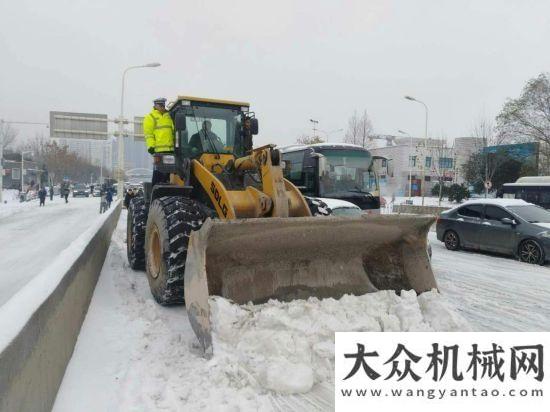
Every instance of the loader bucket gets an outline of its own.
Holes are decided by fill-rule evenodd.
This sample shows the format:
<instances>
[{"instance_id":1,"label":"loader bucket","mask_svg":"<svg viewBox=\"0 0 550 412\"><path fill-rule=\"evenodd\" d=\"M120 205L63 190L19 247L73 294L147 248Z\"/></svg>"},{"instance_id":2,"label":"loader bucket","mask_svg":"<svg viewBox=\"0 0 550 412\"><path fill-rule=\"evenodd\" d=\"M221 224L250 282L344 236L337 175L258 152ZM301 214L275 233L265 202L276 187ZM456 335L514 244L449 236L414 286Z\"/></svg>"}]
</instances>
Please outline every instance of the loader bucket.
<instances>
[{"instance_id":1,"label":"loader bucket","mask_svg":"<svg viewBox=\"0 0 550 412\"><path fill-rule=\"evenodd\" d=\"M414 289L418 294L437 287L427 253L427 233L435 218L429 216L377 215L354 217L315 217L220 220L207 220L199 230L191 234L185 269L184 294L190 322L206 355L211 356L213 352L208 296L217 294L238 304L263 303L271 299L285 300L302 299L314 296L339 298L345 294L358 295L388 289L396 291Z\"/></svg>"}]
</instances>

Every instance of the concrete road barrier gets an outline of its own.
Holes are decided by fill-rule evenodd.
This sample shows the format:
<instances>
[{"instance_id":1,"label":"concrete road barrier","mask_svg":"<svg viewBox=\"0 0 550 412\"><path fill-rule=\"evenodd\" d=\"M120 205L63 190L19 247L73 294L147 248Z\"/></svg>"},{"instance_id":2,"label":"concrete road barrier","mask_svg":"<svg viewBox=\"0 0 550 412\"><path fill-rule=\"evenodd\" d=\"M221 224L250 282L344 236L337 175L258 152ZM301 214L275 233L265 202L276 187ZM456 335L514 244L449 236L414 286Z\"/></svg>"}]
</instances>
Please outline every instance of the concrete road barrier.
<instances>
[{"instance_id":1,"label":"concrete road barrier","mask_svg":"<svg viewBox=\"0 0 550 412\"><path fill-rule=\"evenodd\" d=\"M58 256L48 268L34 279L0 309L0 373L0 411L50 411L72 354L108 249L113 231L117 223L121 207L119 202L101 221L88 232L83 233L70 247ZM32 258L32 248L29 248L29 258Z\"/></svg>"},{"instance_id":2,"label":"concrete road barrier","mask_svg":"<svg viewBox=\"0 0 550 412\"><path fill-rule=\"evenodd\" d=\"M393 213L405 213L410 214L431 215L438 216L442 212L451 208L448 207L430 206L411 205L403 204L394 204L392 210Z\"/></svg>"}]
</instances>

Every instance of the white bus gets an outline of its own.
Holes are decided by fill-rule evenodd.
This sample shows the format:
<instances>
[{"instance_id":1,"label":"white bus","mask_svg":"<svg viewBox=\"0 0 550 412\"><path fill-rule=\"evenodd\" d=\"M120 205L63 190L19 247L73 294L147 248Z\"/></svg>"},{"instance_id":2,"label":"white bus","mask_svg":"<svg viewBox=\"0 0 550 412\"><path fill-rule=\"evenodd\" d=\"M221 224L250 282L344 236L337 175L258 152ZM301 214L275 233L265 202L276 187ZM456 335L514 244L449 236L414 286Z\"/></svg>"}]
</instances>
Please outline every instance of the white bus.
<instances>
[{"instance_id":1,"label":"white bus","mask_svg":"<svg viewBox=\"0 0 550 412\"><path fill-rule=\"evenodd\" d=\"M509 198L522 199L526 201L540 206L547 209L550 209L550 176L529 176L520 178L514 183L505 183L502 188L502 193L499 192L498 197Z\"/></svg>"}]
</instances>

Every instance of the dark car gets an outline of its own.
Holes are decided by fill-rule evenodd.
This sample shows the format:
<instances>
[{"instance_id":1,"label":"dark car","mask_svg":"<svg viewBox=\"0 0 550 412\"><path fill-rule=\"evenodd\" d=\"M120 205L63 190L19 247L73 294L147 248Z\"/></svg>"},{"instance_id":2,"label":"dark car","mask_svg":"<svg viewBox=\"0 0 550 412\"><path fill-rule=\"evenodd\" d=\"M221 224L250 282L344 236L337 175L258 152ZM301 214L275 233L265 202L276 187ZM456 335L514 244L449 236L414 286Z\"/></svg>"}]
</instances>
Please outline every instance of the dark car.
<instances>
[{"instance_id":1,"label":"dark car","mask_svg":"<svg viewBox=\"0 0 550 412\"><path fill-rule=\"evenodd\" d=\"M73 188L73 193L72 191L73 197L83 196L81 197L88 197L89 195L89 191L85 184L75 184Z\"/></svg>"},{"instance_id":2,"label":"dark car","mask_svg":"<svg viewBox=\"0 0 550 412\"><path fill-rule=\"evenodd\" d=\"M550 257L550 212L540 207L518 199L480 199L467 202L455 208L441 213L436 226L438 240L442 241L448 250L468 249L492 252L514 256L524 262L543 265Z\"/></svg>"}]
</instances>

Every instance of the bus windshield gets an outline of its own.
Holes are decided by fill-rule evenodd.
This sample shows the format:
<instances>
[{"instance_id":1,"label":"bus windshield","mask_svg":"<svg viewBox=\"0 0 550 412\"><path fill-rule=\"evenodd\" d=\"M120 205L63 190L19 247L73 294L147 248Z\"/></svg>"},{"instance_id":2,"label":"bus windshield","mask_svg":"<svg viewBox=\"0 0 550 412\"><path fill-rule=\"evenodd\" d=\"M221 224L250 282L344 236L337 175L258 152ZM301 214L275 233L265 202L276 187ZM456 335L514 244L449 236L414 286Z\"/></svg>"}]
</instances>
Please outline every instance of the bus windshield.
<instances>
[{"instance_id":1,"label":"bus windshield","mask_svg":"<svg viewBox=\"0 0 550 412\"><path fill-rule=\"evenodd\" d=\"M378 180L376 174L371 169L372 161L372 157L368 151L351 149L339 150L327 150L318 151L325 156L326 161L324 170L320 170L320 195L326 197L348 196L355 193L362 194L371 194L378 190Z\"/></svg>"}]
</instances>

